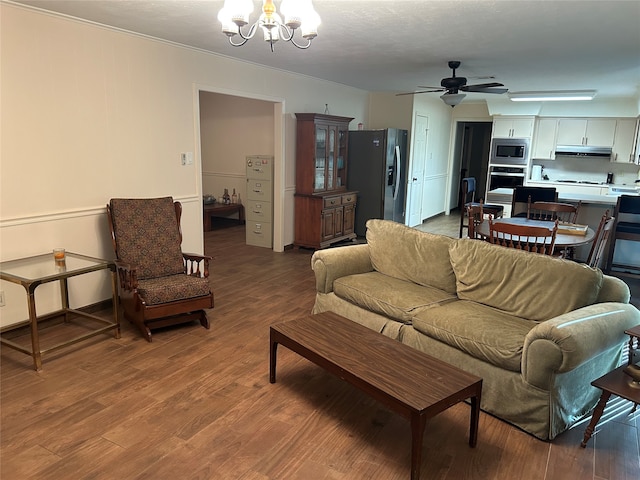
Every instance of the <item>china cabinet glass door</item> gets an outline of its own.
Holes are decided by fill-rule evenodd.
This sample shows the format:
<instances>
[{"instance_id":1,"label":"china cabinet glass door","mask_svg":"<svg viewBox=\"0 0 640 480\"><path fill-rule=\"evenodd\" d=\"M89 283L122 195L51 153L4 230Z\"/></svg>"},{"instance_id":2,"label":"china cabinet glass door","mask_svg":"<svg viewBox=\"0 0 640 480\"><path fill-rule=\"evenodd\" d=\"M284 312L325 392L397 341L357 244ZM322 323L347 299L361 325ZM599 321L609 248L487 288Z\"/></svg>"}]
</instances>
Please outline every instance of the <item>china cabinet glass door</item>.
<instances>
[{"instance_id":1,"label":"china cabinet glass door","mask_svg":"<svg viewBox=\"0 0 640 480\"><path fill-rule=\"evenodd\" d=\"M338 148L336 169L337 187L346 186L346 167L347 145L347 137L348 131L344 129L338 129Z\"/></svg>"},{"instance_id":2,"label":"china cabinet glass door","mask_svg":"<svg viewBox=\"0 0 640 480\"><path fill-rule=\"evenodd\" d=\"M330 190L334 189L335 181L334 183L335 174L336 144L336 127L329 127L329 145L327 159L327 178L326 189Z\"/></svg>"},{"instance_id":3,"label":"china cabinet glass door","mask_svg":"<svg viewBox=\"0 0 640 480\"><path fill-rule=\"evenodd\" d=\"M327 138L328 128L317 126L315 134L316 135L315 142L315 170L314 191L321 191L326 190L326 168L327 146Z\"/></svg>"}]
</instances>

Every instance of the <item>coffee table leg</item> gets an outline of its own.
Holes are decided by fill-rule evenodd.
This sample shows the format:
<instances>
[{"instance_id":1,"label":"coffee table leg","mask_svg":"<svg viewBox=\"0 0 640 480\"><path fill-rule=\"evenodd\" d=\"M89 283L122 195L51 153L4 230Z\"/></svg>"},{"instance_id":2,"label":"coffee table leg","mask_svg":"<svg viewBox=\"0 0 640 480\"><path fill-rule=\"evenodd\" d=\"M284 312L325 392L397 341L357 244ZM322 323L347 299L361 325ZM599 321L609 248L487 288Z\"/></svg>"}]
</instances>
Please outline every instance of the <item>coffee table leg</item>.
<instances>
[{"instance_id":1,"label":"coffee table leg","mask_svg":"<svg viewBox=\"0 0 640 480\"><path fill-rule=\"evenodd\" d=\"M420 476L421 458L423 437L426 424L426 417L419 414L412 414L410 422L411 422L412 443L411 450L411 480L419 480Z\"/></svg>"},{"instance_id":2,"label":"coffee table leg","mask_svg":"<svg viewBox=\"0 0 640 480\"><path fill-rule=\"evenodd\" d=\"M593 413L592 418L585 432L583 441L581 443L581 447L585 448L588 441L591 437L596 426L604 411L607 402L611 395L611 392L604 390L598 403L595 408Z\"/></svg>"},{"instance_id":3,"label":"coffee table leg","mask_svg":"<svg viewBox=\"0 0 640 480\"><path fill-rule=\"evenodd\" d=\"M274 333L272 329L270 332L270 370L269 379L270 383L275 383L276 379L276 368L277 348L278 344L274 337Z\"/></svg>"},{"instance_id":4,"label":"coffee table leg","mask_svg":"<svg viewBox=\"0 0 640 480\"><path fill-rule=\"evenodd\" d=\"M479 426L479 420L481 397L481 391L478 391L477 395L471 398L470 430L469 444L471 447L475 447L477 443L477 439Z\"/></svg>"}]
</instances>

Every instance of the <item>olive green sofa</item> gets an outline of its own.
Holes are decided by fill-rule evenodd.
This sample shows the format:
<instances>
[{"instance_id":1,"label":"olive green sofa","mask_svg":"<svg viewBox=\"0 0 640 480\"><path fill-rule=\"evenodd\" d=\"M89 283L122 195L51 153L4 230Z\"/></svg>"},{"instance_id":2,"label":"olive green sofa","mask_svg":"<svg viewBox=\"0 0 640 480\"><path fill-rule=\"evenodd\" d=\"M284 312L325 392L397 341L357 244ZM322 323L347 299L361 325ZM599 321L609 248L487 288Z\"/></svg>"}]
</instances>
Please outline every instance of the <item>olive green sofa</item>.
<instances>
[{"instance_id":1,"label":"olive green sofa","mask_svg":"<svg viewBox=\"0 0 640 480\"><path fill-rule=\"evenodd\" d=\"M594 407L600 392L589 383L619 365L626 337L623 331L640 323L640 312L629 303L629 287L619 279L605 275L599 270L567 260L505 248L477 240L454 238L426 233L389 221L370 219L367 223L367 243L316 251L311 259L317 290L313 313L332 311L483 378L482 409L541 439L550 440L570 427Z\"/></svg>"}]
</instances>

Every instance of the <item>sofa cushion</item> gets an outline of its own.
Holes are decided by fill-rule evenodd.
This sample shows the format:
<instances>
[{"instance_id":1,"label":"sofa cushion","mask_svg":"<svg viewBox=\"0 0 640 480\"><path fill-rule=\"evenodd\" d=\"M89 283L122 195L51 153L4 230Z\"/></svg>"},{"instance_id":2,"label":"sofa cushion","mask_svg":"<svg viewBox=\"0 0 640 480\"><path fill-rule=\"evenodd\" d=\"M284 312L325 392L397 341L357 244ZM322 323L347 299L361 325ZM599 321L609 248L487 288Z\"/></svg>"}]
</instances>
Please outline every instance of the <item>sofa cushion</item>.
<instances>
[{"instance_id":1,"label":"sofa cushion","mask_svg":"<svg viewBox=\"0 0 640 480\"><path fill-rule=\"evenodd\" d=\"M602 271L575 262L503 247L472 239L459 239L450 247L450 257L457 281L457 294L460 299L473 301L497 308L511 315L537 321L543 321L594 303L598 296L603 280Z\"/></svg>"},{"instance_id":2,"label":"sofa cushion","mask_svg":"<svg viewBox=\"0 0 640 480\"><path fill-rule=\"evenodd\" d=\"M428 336L467 353L474 357L504 369L518 372L521 368L521 361L525 336L537 324L528 320L516 317L487 306L468 301L461 300L417 313L413 319L413 328L418 331Z\"/></svg>"},{"instance_id":3,"label":"sofa cushion","mask_svg":"<svg viewBox=\"0 0 640 480\"><path fill-rule=\"evenodd\" d=\"M419 285L409 281L403 280L376 272L357 274L339 278L334 281L333 290L337 296L367 310L384 315L394 320L405 323L410 323L412 318L416 311L458 299L453 295L432 287Z\"/></svg>"},{"instance_id":4,"label":"sofa cushion","mask_svg":"<svg viewBox=\"0 0 640 480\"><path fill-rule=\"evenodd\" d=\"M379 272L389 276L427 286L431 286L452 294L456 293L456 279L449 260L449 247L456 241L449 237L422 232L398 223L386 220L372 219L367 221L367 227L366 238L370 248L370 256L373 267Z\"/></svg>"}]
</instances>

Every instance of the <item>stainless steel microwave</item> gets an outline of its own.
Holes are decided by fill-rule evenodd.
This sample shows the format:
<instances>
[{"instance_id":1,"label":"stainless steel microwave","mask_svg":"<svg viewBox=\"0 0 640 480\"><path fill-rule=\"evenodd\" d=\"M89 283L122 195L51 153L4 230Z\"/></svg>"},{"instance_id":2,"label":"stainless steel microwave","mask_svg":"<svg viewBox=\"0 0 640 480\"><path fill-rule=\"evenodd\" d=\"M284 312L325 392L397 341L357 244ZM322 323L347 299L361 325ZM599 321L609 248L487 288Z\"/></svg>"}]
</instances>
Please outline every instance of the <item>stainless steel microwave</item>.
<instances>
[{"instance_id":1,"label":"stainless steel microwave","mask_svg":"<svg viewBox=\"0 0 640 480\"><path fill-rule=\"evenodd\" d=\"M490 161L490 165L527 165L529 158L530 140L527 138L493 138L491 142Z\"/></svg>"}]
</instances>

